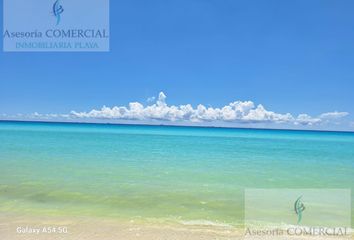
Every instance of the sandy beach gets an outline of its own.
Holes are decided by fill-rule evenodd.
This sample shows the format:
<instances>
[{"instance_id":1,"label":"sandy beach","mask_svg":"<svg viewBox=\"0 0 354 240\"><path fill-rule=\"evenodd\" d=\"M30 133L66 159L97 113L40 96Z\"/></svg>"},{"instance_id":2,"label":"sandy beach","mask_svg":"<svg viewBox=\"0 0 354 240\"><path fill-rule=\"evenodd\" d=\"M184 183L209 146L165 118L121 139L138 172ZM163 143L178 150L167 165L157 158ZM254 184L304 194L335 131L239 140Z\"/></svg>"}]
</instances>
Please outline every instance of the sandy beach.
<instances>
[{"instance_id":1,"label":"sandy beach","mask_svg":"<svg viewBox=\"0 0 354 240\"><path fill-rule=\"evenodd\" d=\"M2 214L0 217L0 239L9 240L48 240L59 240L63 239L68 240L74 239L79 240L89 239L93 240L110 239L123 239L127 240L140 239L148 240L167 239L191 239L195 240L230 239L242 239L243 231L234 229L221 227L199 226L187 226L157 225L131 222L124 222L111 219L93 218L79 218L57 217L47 217L21 216ZM51 232L55 228L55 232Z\"/></svg>"},{"instance_id":2,"label":"sandy beach","mask_svg":"<svg viewBox=\"0 0 354 240\"><path fill-rule=\"evenodd\" d=\"M124 222L112 219L96 218L89 218L47 217L22 216L10 214L0 214L0 239L5 240L87 240L119 239L130 240L140 239L147 240L164 240L168 239L175 240L233 240L244 239L248 240L273 239L286 239L303 240L308 239L325 240L336 239L334 240L354 239L349 235L342 237L337 236L331 237L293 237L285 236L281 238L279 236L275 238L271 236L253 237L249 236L245 237L245 231L241 228L230 228L218 226L212 226L190 225L186 226L182 225L155 224L137 223L132 221L128 222Z\"/></svg>"}]
</instances>

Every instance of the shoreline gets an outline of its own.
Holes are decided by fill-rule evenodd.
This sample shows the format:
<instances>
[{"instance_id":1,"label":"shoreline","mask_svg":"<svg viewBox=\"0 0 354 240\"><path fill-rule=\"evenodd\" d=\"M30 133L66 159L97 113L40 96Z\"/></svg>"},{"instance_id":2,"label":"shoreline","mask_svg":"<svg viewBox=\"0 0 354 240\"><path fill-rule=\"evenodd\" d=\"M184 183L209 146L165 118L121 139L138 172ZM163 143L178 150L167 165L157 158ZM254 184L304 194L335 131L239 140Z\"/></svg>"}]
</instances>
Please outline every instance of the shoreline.
<instances>
[{"instance_id":1,"label":"shoreline","mask_svg":"<svg viewBox=\"0 0 354 240\"><path fill-rule=\"evenodd\" d=\"M177 240L253 240L274 239L274 236L249 236L245 237L246 228L236 227L230 227L219 225L203 225L196 222L192 222L186 225L181 224L157 223L156 224L131 221L125 221L102 217L77 217L20 215L18 214L0 212L0 238L6 240L97 240L114 239L135 240L139 239L148 240L166 240L170 239ZM286 237L285 239L304 240L308 239L325 240L335 239L336 240L345 240L352 239L352 228L351 234L344 236L298 236ZM283 239L279 236L275 239Z\"/></svg>"},{"instance_id":2,"label":"shoreline","mask_svg":"<svg viewBox=\"0 0 354 240\"><path fill-rule=\"evenodd\" d=\"M54 240L59 240L63 239L70 240L89 240L112 239L122 239L126 240L141 239L147 240L172 239L210 240L215 239L242 239L243 233L243 229L223 226L199 225L198 224L190 225L163 223L147 223L132 221L126 221L100 217L81 217L37 216L23 215L8 213L0 213L0 238L6 240L17 240L21 239L32 240L43 240L47 239Z\"/></svg>"}]
</instances>

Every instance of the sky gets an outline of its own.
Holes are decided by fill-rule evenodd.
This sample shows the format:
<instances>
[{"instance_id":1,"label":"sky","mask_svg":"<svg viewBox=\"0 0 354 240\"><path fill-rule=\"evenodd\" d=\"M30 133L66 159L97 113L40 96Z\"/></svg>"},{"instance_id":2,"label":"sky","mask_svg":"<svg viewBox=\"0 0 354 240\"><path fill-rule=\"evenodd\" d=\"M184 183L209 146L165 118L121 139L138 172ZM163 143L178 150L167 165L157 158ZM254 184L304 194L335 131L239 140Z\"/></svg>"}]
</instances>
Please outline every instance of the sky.
<instances>
[{"instance_id":1,"label":"sky","mask_svg":"<svg viewBox=\"0 0 354 240\"><path fill-rule=\"evenodd\" d=\"M22 53L0 52L0 119L15 119L26 120L45 119L50 120L159 123L189 125L201 125L343 130L354 131L354 2L349 0L336 1L316 0L283 1L187 0L125 0L115 1L111 0L110 5L110 52L86 53Z\"/></svg>"}]
</instances>

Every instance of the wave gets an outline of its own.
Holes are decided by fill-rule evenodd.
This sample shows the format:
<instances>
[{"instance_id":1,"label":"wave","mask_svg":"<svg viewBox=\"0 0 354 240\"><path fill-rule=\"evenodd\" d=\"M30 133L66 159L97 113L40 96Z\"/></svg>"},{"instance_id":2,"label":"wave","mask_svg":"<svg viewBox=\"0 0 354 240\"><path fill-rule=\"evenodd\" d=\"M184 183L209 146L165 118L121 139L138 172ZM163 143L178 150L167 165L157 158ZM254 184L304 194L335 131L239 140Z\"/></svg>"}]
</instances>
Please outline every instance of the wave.
<instances>
[{"instance_id":1,"label":"wave","mask_svg":"<svg viewBox=\"0 0 354 240\"><path fill-rule=\"evenodd\" d=\"M184 221L179 221L180 224L188 226L209 226L218 227L229 228L233 228L233 226L229 224L220 222L216 222L208 220L182 220Z\"/></svg>"}]
</instances>

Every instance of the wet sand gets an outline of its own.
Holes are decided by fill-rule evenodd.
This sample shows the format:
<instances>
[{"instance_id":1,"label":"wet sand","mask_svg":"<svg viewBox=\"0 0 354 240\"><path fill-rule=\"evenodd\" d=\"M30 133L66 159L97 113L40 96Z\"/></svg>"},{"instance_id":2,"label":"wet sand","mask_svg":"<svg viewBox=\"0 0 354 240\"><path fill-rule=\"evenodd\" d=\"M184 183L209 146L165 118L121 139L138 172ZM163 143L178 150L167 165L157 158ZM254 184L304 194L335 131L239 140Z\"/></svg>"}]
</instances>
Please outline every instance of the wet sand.
<instances>
[{"instance_id":1,"label":"wet sand","mask_svg":"<svg viewBox=\"0 0 354 240\"><path fill-rule=\"evenodd\" d=\"M230 229L221 227L199 226L180 226L149 224L130 222L123 222L110 219L90 218L47 217L43 217L4 215L0 215L0 239L3 240L77 240L92 240L117 239L132 240L136 239L153 240L165 239L198 240L215 240L242 239L243 230Z\"/></svg>"},{"instance_id":2,"label":"wet sand","mask_svg":"<svg viewBox=\"0 0 354 240\"><path fill-rule=\"evenodd\" d=\"M240 239L251 240L272 239L287 240L287 239L300 240L310 239L317 240L342 240L354 239L353 236L339 237L287 237L289 236L279 237L270 236L254 237L247 236L245 239L245 233L244 229L231 228L219 226L183 225L155 224L138 223L133 221L125 222L112 219L81 217L56 217L21 216L17 215L0 213L0 239L3 240L121 240L170 240L236 240Z\"/></svg>"}]
</instances>

